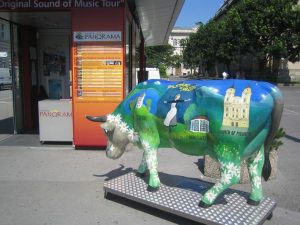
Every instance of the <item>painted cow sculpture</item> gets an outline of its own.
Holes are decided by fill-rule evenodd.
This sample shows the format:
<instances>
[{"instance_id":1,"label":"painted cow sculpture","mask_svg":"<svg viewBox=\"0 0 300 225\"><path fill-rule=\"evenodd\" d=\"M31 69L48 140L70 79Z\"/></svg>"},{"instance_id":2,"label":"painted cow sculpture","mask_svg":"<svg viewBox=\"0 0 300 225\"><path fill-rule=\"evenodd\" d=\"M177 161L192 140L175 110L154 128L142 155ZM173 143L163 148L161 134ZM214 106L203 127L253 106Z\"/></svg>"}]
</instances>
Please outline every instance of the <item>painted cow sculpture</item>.
<instances>
[{"instance_id":1,"label":"painted cow sculpture","mask_svg":"<svg viewBox=\"0 0 300 225\"><path fill-rule=\"evenodd\" d=\"M112 114L104 116L87 116L88 119L97 122L102 122L101 126L104 130L108 140L106 153L109 158L115 159L120 157L129 143L133 143L143 150L143 157L137 171L137 175L144 176L148 169L149 173L148 191L156 191L160 185L157 168L158 164L157 157L157 149L163 147L172 147L185 154L197 156L208 154L219 162L221 166L221 179L205 193L198 206L207 207L213 204L218 195L230 186L239 182L241 161L246 159L250 177L252 190L248 200L248 204L257 205L263 198L261 182L262 173L266 181L270 175L269 149L275 132L278 128L283 108L283 101L281 93L277 87L269 83L245 80L195 81L172 82L161 80L151 80L137 85L121 103Z\"/></svg>"}]
</instances>

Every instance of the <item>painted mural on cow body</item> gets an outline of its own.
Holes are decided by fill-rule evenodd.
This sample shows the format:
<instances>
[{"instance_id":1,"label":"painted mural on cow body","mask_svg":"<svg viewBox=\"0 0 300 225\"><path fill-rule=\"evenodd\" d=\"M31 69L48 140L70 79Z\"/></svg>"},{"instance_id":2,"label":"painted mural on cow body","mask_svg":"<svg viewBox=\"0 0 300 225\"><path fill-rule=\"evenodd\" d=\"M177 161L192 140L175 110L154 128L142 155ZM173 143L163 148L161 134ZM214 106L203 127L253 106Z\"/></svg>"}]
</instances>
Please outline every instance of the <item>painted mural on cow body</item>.
<instances>
[{"instance_id":1,"label":"painted mural on cow body","mask_svg":"<svg viewBox=\"0 0 300 225\"><path fill-rule=\"evenodd\" d=\"M270 83L241 80L199 81L171 82L160 80L152 80L140 84L133 90L129 94L111 115L107 115L106 120L101 117L88 118L93 121L105 122L101 124L108 138L107 156L111 158L118 158L123 154L127 145L132 142L145 152L137 171L138 175L143 176L149 170L148 190L153 191L159 188L160 184L157 169L157 149L163 147L172 147L186 154L200 156L207 154L219 161L221 165L221 180L205 193L199 204L204 207L212 205L215 200L225 189L238 182L240 178L240 164L242 160L247 159L252 189L248 200L249 204L259 204L263 197L261 179L265 157L267 163L269 147L275 132L279 125L283 107L283 101L280 91ZM170 105L165 103L180 99L189 101L181 101L179 105L174 103L176 120L176 124L172 126L165 126L166 117L170 111ZM265 166L265 178L268 178L268 166Z\"/></svg>"}]
</instances>

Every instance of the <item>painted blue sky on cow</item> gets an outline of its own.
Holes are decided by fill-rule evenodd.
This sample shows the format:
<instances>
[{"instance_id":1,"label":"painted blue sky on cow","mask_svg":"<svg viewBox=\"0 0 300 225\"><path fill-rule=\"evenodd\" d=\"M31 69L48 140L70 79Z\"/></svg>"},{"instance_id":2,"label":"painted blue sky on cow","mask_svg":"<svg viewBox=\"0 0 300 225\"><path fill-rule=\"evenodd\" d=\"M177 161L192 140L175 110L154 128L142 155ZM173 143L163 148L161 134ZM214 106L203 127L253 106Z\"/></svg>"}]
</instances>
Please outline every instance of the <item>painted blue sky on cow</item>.
<instances>
[{"instance_id":1,"label":"painted blue sky on cow","mask_svg":"<svg viewBox=\"0 0 300 225\"><path fill-rule=\"evenodd\" d=\"M224 99L226 92L229 88L234 88L235 91L234 96L241 96L243 92L246 88L251 88L251 93L250 118L251 123L255 123L259 126L263 126L262 121L266 121L266 117L272 109L273 104L273 100L270 94L274 88L270 83L260 82L260 86L256 81L242 80L225 80L221 81L209 80L200 80L172 82L164 80L150 80L145 82L138 84L136 88L131 92L123 102L122 107L126 114L130 114L131 108L130 104L134 102L135 103L138 97L143 93L145 93L145 97L143 101L144 105L149 105L149 100L151 101L149 109L150 113L160 118L165 118L170 108L171 102L174 101L176 95L180 94L180 100L186 100L176 103L177 113L177 121L183 124L187 122L185 116L186 111L191 104L195 104L192 117L203 116L209 116L208 120L213 121L222 121L224 110ZM258 114L257 112L262 110L263 107L265 114ZM265 103L260 104L261 100ZM188 118L190 121L192 118Z\"/></svg>"}]
</instances>

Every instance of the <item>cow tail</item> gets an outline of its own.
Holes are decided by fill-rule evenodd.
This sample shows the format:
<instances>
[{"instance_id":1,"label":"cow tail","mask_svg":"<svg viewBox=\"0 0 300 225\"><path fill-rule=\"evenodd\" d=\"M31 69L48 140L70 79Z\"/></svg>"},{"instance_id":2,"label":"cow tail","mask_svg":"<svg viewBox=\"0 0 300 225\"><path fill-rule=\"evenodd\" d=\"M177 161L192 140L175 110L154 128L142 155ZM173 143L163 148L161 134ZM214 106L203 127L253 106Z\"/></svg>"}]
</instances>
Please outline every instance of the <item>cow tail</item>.
<instances>
[{"instance_id":1,"label":"cow tail","mask_svg":"<svg viewBox=\"0 0 300 225\"><path fill-rule=\"evenodd\" d=\"M274 102L274 107L272 111L271 122L271 127L265 142L264 145L264 150L265 160L263 168L262 175L266 182L269 178L271 174L271 166L269 156L271 149L271 144L278 129L280 124L280 121L283 110L284 103L283 102L283 98L279 89L278 88L273 86L272 88L268 85L266 85L265 88L271 90L271 94L273 98Z\"/></svg>"}]
</instances>

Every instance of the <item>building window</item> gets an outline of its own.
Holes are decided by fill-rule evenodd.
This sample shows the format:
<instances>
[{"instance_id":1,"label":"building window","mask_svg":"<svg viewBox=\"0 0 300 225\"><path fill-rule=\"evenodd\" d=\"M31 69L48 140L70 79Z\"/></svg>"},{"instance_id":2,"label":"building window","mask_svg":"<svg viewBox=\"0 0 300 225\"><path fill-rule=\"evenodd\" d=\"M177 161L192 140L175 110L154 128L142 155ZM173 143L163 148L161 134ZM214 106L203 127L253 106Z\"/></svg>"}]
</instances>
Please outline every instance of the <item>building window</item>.
<instances>
[{"instance_id":1,"label":"building window","mask_svg":"<svg viewBox=\"0 0 300 225\"><path fill-rule=\"evenodd\" d=\"M174 39L173 42L173 46L177 46L177 39Z\"/></svg>"},{"instance_id":2,"label":"building window","mask_svg":"<svg viewBox=\"0 0 300 225\"><path fill-rule=\"evenodd\" d=\"M6 27L4 23L1 23L0 30L0 38L1 40L5 40L5 31L6 31L5 27Z\"/></svg>"}]
</instances>

